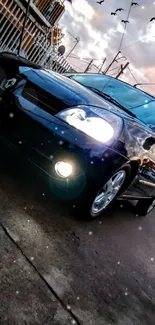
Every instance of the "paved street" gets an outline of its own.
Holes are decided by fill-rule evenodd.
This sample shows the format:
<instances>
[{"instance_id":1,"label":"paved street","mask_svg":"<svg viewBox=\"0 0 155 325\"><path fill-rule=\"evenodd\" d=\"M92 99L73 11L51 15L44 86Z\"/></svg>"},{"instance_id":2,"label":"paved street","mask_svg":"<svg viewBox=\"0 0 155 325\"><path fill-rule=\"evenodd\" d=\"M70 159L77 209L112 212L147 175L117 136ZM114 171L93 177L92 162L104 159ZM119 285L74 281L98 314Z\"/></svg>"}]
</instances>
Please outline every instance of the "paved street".
<instances>
[{"instance_id":1,"label":"paved street","mask_svg":"<svg viewBox=\"0 0 155 325\"><path fill-rule=\"evenodd\" d=\"M146 218L138 218L132 212L131 206L119 202L102 218L97 219L90 223L77 220L70 214L67 208L52 199L47 185L41 180L37 179L35 173L30 168L26 169L25 165L17 164L10 155L7 160L1 161L0 166L0 288L0 324L19 325L29 324L36 325L67 325L71 324L96 325L155 325L155 219L153 213Z\"/></svg>"}]
</instances>

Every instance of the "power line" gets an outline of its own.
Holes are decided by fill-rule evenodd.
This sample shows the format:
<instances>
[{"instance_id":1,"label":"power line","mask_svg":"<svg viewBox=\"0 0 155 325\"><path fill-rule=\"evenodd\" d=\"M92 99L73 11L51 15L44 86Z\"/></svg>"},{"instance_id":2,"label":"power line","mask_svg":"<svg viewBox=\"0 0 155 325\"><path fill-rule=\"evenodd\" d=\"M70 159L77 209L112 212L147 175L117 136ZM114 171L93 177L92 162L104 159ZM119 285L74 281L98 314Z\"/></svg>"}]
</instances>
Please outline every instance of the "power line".
<instances>
[{"instance_id":1,"label":"power line","mask_svg":"<svg viewBox=\"0 0 155 325\"><path fill-rule=\"evenodd\" d=\"M128 69L129 71L136 83L140 83L139 82L136 78L133 73L129 67L128 65Z\"/></svg>"},{"instance_id":2,"label":"power line","mask_svg":"<svg viewBox=\"0 0 155 325\"><path fill-rule=\"evenodd\" d=\"M130 44L123 47L122 50L123 50L132 46L142 41L140 40L138 40Z\"/></svg>"},{"instance_id":3,"label":"power line","mask_svg":"<svg viewBox=\"0 0 155 325\"><path fill-rule=\"evenodd\" d=\"M86 59L82 59L79 57L72 55L70 55L70 58L72 58L83 62L88 63L90 61L90 57L86 62Z\"/></svg>"},{"instance_id":4,"label":"power line","mask_svg":"<svg viewBox=\"0 0 155 325\"><path fill-rule=\"evenodd\" d=\"M136 84L139 84L139 82L134 75L130 68L128 66L128 69L134 80L135 80ZM141 87L144 91L144 87L141 86Z\"/></svg>"},{"instance_id":5,"label":"power line","mask_svg":"<svg viewBox=\"0 0 155 325\"><path fill-rule=\"evenodd\" d=\"M78 69L79 72L82 72L84 71L78 68L80 67L74 64L72 64L72 67L76 67L74 68ZM80 70L81 71L79 71L79 70Z\"/></svg>"},{"instance_id":6,"label":"power line","mask_svg":"<svg viewBox=\"0 0 155 325\"><path fill-rule=\"evenodd\" d=\"M92 64L91 68L95 68L98 72L99 69L96 65Z\"/></svg>"},{"instance_id":7,"label":"power line","mask_svg":"<svg viewBox=\"0 0 155 325\"><path fill-rule=\"evenodd\" d=\"M115 61L116 62L118 61L116 60L119 55L121 52L120 51L118 52L117 53L106 69L104 70L103 74L106 74L109 70Z\"/></svg>"},{"instance_id":8,"label":"power line","mask_svg":"<svg viewBox=\"0 0 155 325\"><path fill-rule=\"evenodd\" d=\"M126 22L125 25L123 33L121 39L118 51L122 50L121 49L124 38L125 33L126 29L128 23ZM132 5L133 0L131 0L131 2L128 13L126 21L127 21L128 21L128 20L130 16Z\"/></svg>"},{"instance_id":9,"label":"power line","mask_svg":"<svg viewBox=\"0 0 155 325\"><path fill-rule=\"evenodd\" d=\"M115 72L115 73L110 76L112 77L116 77L116 73L120 72L119 71L119 68L117 68L117 72Z\"/></svg>"},{"instance_id":10,"label":"power line","mask_svg":"<svg viewBox=\"0 0 155 325\"><path fill-rule=\"evenodd\" d=\"M110 72L116 70L120 69L119 68L118 66L110 70L108 71Z\"/></svg>"},{"instance_id":11,"label":"power line","mask_svg":"<svg viewBox=\"0 0 155 325\"><path fill-rule=\"evenodd\" d=\"M69 56L78 60L83 60L81 61L85 60L90 61L91 57L87 58L85 57L81 58L75 55L71 55ZM105 57L103 58L98 59L100 58L93 58L94 61L102 61L106 58Z\"/></svg>"}]
</instances>

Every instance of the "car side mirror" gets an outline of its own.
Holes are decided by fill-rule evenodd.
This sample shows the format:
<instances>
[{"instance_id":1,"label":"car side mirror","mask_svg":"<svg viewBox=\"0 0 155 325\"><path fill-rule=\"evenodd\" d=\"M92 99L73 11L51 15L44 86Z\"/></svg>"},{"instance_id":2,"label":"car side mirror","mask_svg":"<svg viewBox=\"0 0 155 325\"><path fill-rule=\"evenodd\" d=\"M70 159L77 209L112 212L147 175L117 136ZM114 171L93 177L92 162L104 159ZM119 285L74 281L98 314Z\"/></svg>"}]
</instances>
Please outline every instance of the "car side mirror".
<instances>
[{"instance_id":1,"label":"car side mirror","mask_svg":"<svg viewBox=\"0 0 155 325\"><path fill-rule=\"evenodd\" d=\"M143 145L144 149L146 150L150 150L150 149L155 143L155 138L153 137L149 137L151 138L147 138Z\"/></svg>"}]
</instances>

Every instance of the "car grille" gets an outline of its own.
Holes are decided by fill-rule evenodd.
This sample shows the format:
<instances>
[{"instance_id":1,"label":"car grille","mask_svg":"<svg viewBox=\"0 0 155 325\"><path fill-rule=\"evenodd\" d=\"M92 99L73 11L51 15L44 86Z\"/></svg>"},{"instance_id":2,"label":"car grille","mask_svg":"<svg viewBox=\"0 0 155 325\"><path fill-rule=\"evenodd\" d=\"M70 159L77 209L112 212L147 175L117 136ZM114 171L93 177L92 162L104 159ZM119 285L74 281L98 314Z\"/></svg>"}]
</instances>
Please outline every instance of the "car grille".
<instances>
[{"instance_id":1,"label":"car grille","mask_svg":"<svg viewBox=\"0 0 155 325\"><path fill-rule=\"evenodd\" d=\"M50 93L39 87L38 87L29 81L27 81L23 89L22 93L22 97L23 97L32 103L46 111L51 114L57 113L63 109L67 108L65 103Z\"/></svg>"}]
</instances>

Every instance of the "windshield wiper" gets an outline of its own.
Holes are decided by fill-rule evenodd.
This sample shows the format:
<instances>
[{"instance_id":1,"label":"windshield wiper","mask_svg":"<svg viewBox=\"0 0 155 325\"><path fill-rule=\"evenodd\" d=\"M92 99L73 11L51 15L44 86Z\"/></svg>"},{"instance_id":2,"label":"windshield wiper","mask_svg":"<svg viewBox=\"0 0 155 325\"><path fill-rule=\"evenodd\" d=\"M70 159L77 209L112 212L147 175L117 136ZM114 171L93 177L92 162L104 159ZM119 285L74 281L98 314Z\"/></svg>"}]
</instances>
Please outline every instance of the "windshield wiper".
<instances>
[{"instance_id":1,"label":"windshield wiper","mask_svg":"<svg viewBox=\"0 0 155 325\"><path fill-rule=\"evenodd\" d=\"M155 132L155 125L149 124L147 124L148 127L152 129L153 132Z\"/></svg>"},{"instance_id":2,"label":"windshield wiper","mask_svg":"<svg viewBox=\"0 0 155 325\"><path fill-rule=\"evenodd\" d=\"M116 105L130 115L135 118L137 118L137 116L129 110L123 106L112 97L109 95L101 91L96 88L89 86L85 86L88 88L104 98L105 99L109 100L112 103Z\"/></svg>"}]
</instances>

